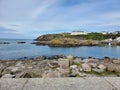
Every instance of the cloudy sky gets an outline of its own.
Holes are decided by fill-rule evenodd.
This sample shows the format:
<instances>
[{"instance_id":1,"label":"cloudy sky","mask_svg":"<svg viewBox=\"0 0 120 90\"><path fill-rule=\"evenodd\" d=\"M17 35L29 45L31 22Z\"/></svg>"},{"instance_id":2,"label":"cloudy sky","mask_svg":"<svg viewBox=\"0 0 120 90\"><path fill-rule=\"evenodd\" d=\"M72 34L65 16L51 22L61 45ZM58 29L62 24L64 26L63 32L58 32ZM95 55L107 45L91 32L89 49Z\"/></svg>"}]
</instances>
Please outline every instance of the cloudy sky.
<instances>
[{"instance_id":1,"label":"cloudy sky","mask_svg":"<svg viewBox=\"0 0 120 90\"><path fill-rule=\"evenodd\" d=\"M104 31L116 31L120 30L120 0L0 0L0 38L35 38L40 35L45 34L51 33L66 32L70 32L74 30L84 30L88 32L95 31L99 31L97 32Z\"/></svg>"}]
</instances>

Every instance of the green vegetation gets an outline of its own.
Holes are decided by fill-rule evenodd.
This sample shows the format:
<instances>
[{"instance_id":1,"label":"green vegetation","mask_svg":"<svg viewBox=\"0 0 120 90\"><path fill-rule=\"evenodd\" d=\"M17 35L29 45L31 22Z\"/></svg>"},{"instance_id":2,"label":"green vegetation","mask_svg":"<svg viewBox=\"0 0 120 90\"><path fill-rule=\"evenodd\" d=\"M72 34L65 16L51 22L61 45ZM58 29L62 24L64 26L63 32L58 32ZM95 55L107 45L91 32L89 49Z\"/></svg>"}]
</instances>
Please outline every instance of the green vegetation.
<instances>
[{"instance_id":1,"label":"green vegetation","mask_svg":"<svg viewBox=\"0 0 120 90\"><path fill-rule=\"evenodd\" d=\"M58 38L51 40L51 44L79 44L79 40L78 39L74 39L62 38Z\"/></svg>"},{"instance_id":2,"label":"green vegetation","mask_svg":"<svg viewBox=\"0 0 120 90\"><path fill-rule=\"evenodd\" d=\"M120 33L118 34L110 34L104 35L100 33L90 33L87 35L72 35L69 33L63 33L59 34L48 34L40 36L35 40L46 41L51 41L52 39L65 38L71 38L85 40L103 40L111 38L114 39L117 37L120 37Z\"/></svg>"},{"instance_id":3,"label":"green vegetation","mask_svg":"<svg viewBox=\"0 0 120 90\"><path fill-rule=\"evenodd\" d=\"M81 63L75 62L74 61L73 65L77 65L79 68L81 65Z\"/></svg>"},{"instance_id":4,"label":"green vegetation","mask_svg":"<svg viewBox=\"0 0 120 90\"><path fill-rule=\"evenodd\" d=\"M90 74L91 74L99 76L107 76L116 75L120 75L120 72L104 72L106 71L102 72L90 71L92 72L85 72L83 73Z\"/></svg>"}]
</instances>

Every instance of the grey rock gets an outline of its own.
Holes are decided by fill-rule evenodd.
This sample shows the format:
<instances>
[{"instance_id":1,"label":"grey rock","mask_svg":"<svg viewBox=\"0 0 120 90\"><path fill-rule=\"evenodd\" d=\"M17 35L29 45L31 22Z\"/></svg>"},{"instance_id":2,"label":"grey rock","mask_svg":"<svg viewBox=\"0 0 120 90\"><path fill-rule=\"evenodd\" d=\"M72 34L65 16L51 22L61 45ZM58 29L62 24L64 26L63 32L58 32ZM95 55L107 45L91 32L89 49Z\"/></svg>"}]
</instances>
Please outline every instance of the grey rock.
<instances>
[{"instance_id":1,"label":"grey rock","mask_svg":"<svg viewBox=\"0 0 120 90\"><path fill-rule=\"evenodd\" d=\"M59 58L58 63L60 67L61 68L65 68L69 67L69 59L60 59Z\"/></svg>"},{"instance_id":2,"label":"grey rock","mask_svg":"<svg viewBox=\"0 0 120 90\"><path fill-rule=\"evenodd\" d=\"M70 64L71 66L75 57L70 55L68 56L67 57L67 58L70 62Z\"/></svg>"},{"instance_id":3,"label":"grey rock","mask_svg":"<svg viewBox=\"0 0 120 90\"><path fill-rule=\"evenodd\" d=\"M105 65L101 64L100 64L96 67L98 68L102 71L105 71L107 67Z\"/></svg>"},{"instance_id":4,"label":"grey rock","mask_svg":"<svg viewBox=\"0 0 120 90\"><path fill-rule=\"evenodd\" d=\"M87 72L91 71L91 67L86 63L83 63L82 66L83 71L86 71Z\"/></svg>"},{"instance_id":5,"label":"grey rock","mask_svg":"<svg viewBox=\"0 0 120 90\"><path fill-rule=\"evenodd\" d=\"M120 60L113 60L113 63L116 64L120 64Z\"/></svg>"},{"instance_id":6,"label":"grey rock","mask_svg":"<svg viewBox=\"0 0 120 90\"><path fill-rule=\"evenodd\" d=\"M2 78L14 78L16 76L11 74L10 74L6 74L1 77Z\"/></svg>"},{"instance_id":7,"label":"grey rock","mask_svg":"<svg viewBox=\"0 0 120 90\"><path fill-rule=\"evenodd\" d=\"M93 71L100 73L104 71L104 70L96 68L92 68L92 72Z\"/></svg>"},{"instance_id":8,"label":"grey rock","mask_svg":"<svg viewBox=\"0 0 120 90\"><path fill-rule=\"evenodd\" d=\"M56 71L48 70L50 71L46 71L42 74L42 78L56 78L57 76L57 78L61 77L61 76L60 72Z\"/></svg>"}]
</instances>

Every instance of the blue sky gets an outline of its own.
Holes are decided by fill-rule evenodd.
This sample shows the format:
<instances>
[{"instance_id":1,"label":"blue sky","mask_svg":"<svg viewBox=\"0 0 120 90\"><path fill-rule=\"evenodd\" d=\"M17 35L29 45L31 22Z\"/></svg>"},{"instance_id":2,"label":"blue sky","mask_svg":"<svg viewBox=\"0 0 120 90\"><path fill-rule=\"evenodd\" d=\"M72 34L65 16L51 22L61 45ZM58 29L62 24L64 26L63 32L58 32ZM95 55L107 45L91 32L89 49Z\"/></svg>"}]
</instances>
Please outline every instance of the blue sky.
<instances>
[{"instance_id":1,"label":"blue sky","mask_svg":"<svg viewBox=\"0 0 120 90\"><path fill-rule=\"evenodd\" d=\"M0 38L35 38L40 35L45 34L53 33L66 32L70 32L74 30L84 30L88 32L96 31L100 32L101 31L120 31L120 0L0 0Z\"/></svg>"}]
</instances>

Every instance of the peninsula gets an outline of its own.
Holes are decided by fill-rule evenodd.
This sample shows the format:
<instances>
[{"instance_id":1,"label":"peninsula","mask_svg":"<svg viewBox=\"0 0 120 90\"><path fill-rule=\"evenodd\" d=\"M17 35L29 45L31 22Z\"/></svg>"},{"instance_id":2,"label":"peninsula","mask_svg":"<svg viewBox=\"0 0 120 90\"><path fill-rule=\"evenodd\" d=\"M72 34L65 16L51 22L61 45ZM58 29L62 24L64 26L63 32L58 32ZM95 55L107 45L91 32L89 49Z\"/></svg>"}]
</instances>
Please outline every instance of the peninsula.
<instances>
[{"instance_id":1,"label":"peninsula","mask_svg":"<svg viewBox=\"0 0 120 90\"><path fill-rule=\"evenodd\" d=\"M114 32L110 33L104 32L100 33L96 32L87 33L82 31L76 31L75 33L75 31L71 33L64 33L52 34L48 34L40 36L36 39L37 41L38 42L34 42L31 44L42 45L47 45L51 47L70 47L85 46L96 46L107 45L111 44L109 45L116 45L114 46L120 45L120 32L115 31L117 32L116 33Z\"/></svg>"}]
</instances>

